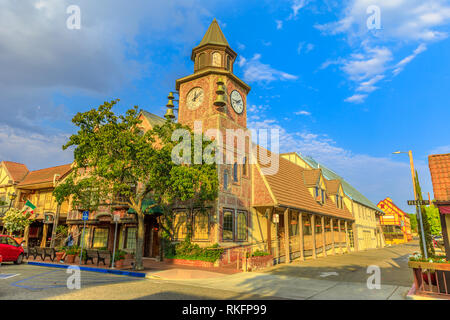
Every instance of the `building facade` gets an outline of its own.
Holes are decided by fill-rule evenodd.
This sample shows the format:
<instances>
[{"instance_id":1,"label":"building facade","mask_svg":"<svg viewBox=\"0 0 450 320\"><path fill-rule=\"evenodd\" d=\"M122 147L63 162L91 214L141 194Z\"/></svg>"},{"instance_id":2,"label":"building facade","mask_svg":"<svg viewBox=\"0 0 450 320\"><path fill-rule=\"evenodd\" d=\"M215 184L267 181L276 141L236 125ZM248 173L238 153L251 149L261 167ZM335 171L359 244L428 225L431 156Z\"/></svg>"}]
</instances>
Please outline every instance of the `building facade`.
<instances>
[{"instance_id":1,"label":"building facade","mask_svg":"<svg viewBox=\"0 0 450 320\"><path fill-rule=\"evenodd\" d=\"M310 157L305 156L296 152L283 154L282 157L294 163L307 170L317 171L320 170L328 184L333 181L339 181L342 190L340 195L355 220L354 225L354 229L350 235L354 250L364 250L384 247L385 243L380 222L380 217L385 213L363 195L343 178L327 167Z\"/></svg>"},{"instance_id":2,"label":"building facade","mask_svg":"<svg viewBox=\"0 0 450 320\"><path fill-rule=\"evenodd\" d=\"M411 225L409 216L394 204L391 198L389 197L379 202L377 206L387 214L381 217L381 224L385 238L387 244L395 244L404 243L408 242L412 240L412 236Z\"/></svg>"},{"instance_id":3,"label":"building facade","mask_svg":"<svg viewBox=\"0 0 450 320\"><path fill-rule=\"evenodd\" d=\"M28 168L24 164L8 161L1 161L0 164L0 218L10 207L14 207L17 196L17 186L20 181L29 173ZM2 225L0 219L0 226Z\"/></svg>"},{"instance_id":4,"label":"building facade","mask_svg":"<svg viewBox=\"0 0 450 320\"><path fill-rule=\"evenodd\" d=\"M434 193L435 204L439 209L442 232L447 260L450 261L450 154L442 154L438 155L432 155L428 158Z\"/></svg>"}]
</instances>

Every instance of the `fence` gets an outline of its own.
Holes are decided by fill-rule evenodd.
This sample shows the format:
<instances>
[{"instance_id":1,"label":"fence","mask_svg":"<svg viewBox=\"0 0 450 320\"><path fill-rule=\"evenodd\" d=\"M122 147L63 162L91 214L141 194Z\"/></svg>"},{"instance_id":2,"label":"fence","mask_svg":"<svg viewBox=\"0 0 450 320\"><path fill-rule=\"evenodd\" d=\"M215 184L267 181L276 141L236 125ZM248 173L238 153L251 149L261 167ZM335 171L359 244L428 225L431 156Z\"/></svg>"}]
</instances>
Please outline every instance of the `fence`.
<instances>
[{"instance_id":1,"label":"fence","mask_svg":"<svg viewBox=\"0 0 450 320\"><path fill-rule=\"evenodd\" d=\"M420 295L429 296L437 296L440 298L450 299L450 264L427 263L417 262L410 262L409 266L413 269L414 281L416 289L416 294Z\"/></svg>"}]
</instances>

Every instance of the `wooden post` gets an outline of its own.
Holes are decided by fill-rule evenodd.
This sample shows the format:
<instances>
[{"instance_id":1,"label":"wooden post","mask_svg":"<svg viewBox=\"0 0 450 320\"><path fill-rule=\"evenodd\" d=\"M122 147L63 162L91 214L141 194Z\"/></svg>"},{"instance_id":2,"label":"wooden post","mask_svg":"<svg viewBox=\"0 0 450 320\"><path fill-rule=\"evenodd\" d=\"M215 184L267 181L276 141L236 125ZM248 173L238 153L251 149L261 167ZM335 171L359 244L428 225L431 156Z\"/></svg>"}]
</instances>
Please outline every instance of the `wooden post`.
<instances>
[{"instance_id":1,"label":"wooden post","mask_svg":"<svg viewBox=\"0 0 450 320\"><path fill-rule=\"evenodd\" d=\"M340 253L343 254L343 250L341 240L341 231L340 222L341 222L338 218L338 231L339 239Z\"/></svg>"},{"instance_id":2,"label":"wooden post","mask_svg":"<svg viewBox=\"0 0 450 320\"><path fill-rule=\"evenodd\" d=\"M303 216L301 212L299 212L299 217L298 221L299 225L299 238L300 256L300 260L303 261L305 260L304 255L304 243L303 224Z\"/></svg>"},{"instance_id":3,"label":"wooden post","mask_svg":"<svg viewBox=\"0 0 450 320\"><path fill-rule=\"evenodd\" d=\"M354 222L352 225L354 246L354 251L357 252L358 250L358 238L356 225ZM377 238L377 249L378 247L378 237L376 234Z\"/></svg>"},{"instance_id":4,"label":"wooden post","mask_svg":"<svg viewBox=\"0 0 450 320\"><path fill-rule=\"evenodd\" d=\"M267 240L268 250L269 254L272 254L272 243L271 234L271 230L273 215L273 210L270 210L270 213L268 213L267 224Z\"/></svg>"},{"instance_id":5,"label":"wooden post","mask_svg":"<svg viewBox=\"0 0 450 320\"><path fill-rule=\"evenodd\" d=\"M28 247L29 237L29 225L25 227L24 234L24 244L25 242L24 246L27 247Z\"/></svg>"},{"instance_id":6,"label":"wooden post","mask_svg":"<svg viewBox=\"0 0 450 320\"><path fill-rule=\"evenodd\" d=\"M321 218L322 230L323 246L323 256L325 257L327 256L326 249L326 237L325 222L325 218L323 215Z\"/></svg>"},{"instance_id":7,"label":"wooden post","mask_svg":"<svg viewBox=\"0 0 450 320\"><path fill-rule=\"evenodd\" d=\"M331 217L330 222L331 233L332 241L332 255L335 255L336 251L335 253L335 244L334 231L334 227L333 220Z\"/></svg>"},{"instance_id":8,"label":"wooden post","mask_svg":"<svg viewBox=\"0 0 450 320\"><path fill-rule=\"evenodd\" d=\"M311 224L312 232L313 252L313 258L315 259L317 258L316 251L316 246L315 229L315 216L313 213L311 216Z\"/></svg>"},{"instance_id":9,"label":"wooden post","mask_svg":"<svg viewBox=\"0 0 450 320\"><path fill-rule=\"evenodd\" d=\"M44 223L43 228L43 233L41 241L41 243L40 247L42 247L42 248L46 246L46 242L48 231L48 224L46 223Z\"/></svg>"},{"instance_id":10,"label":"wooden post","mask_svg":"<svg viewBox=\"0 0 450 320\"><path fill-rule=\"evenodd\" d=\"M348 228L347 221L346 219L344 223L345 227L345 237L346 243L347 253L351 252L350 251L350 246L348 234Z\"/></svg>"},{"instance_id":11,"label":"wooden post","mask_svg":"<svg viewBox=\"0 0 450 320\"><path fill-rule=\"evenodd\" d=\"M56 230L58 226L59 222L60 212L61 205L59 204L57 204L56 213L54 217L52 232L50 247L54 248L55 244Z\"/></svg>"},{"instance_id":12,"label":"wooden post","mask_svg":"<svg viewBox=\"0 0 450 320\"><path fill-rule=\"evenodd\" d=\"M286 263L290 263L290 254L289 235L289 209L286 209L284 213L284 226L285 240L285 254L286 258L285 261Z\"/></svg>"}]
</instances>

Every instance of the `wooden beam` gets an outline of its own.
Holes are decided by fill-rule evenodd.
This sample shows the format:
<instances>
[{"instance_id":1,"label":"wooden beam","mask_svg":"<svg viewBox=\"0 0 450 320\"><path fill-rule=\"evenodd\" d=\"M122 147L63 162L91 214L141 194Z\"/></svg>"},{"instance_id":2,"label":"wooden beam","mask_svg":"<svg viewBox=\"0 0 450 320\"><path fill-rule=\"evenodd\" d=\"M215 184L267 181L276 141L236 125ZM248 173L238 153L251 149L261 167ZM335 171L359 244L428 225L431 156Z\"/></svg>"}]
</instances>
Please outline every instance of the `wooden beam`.
<instances>
[{"instance_id":1,"label":"wooden beam","mask_svg":"<svg viewBox=\"0 0 450 320\"><path fill-rule=\"evenodd\" d=\"M286 263L290 263L290 254L289 235L289 209L286 209L284 212L284 221L285 245L285 254L286 258L285 261Z\"/></svg>"},{"instance_id":2,"label":"wooden beam","mask_svg":"<svg viewBox=\"0 0 450 320\"><path fill-rule=\"evenodd\" d=\"M303 223L303 216L301 212L299 212L299 217L298 221L299 225L299 240L300 256L300 260L303 261L305 260L304 253L304 242Z\"/></svg>"},{"instance_id":3,"label":"wooden beam","mask_svg":"<svg viewBox=\"0 0 450 320\"><path fill-rule=\"evenodd\" d=\"M268 249L269 254L272 254L272 245L271 228L273 216L273 210L267 209L268 216L267 219L267 238L266 236Z\"/></svg>"},{"instance_id":4,"label":"wooden beam","mask_svg":"<svg viewBox=\"0 0 450 320\"><path fill-rule=\"evenodd\" d=\"M336 251L335 253L335 242L334 227L333 218L331 218L330 221L331 234L332 240L332 255L335 255Z\"/></svg>"},{"instance_id":5,"label":"wooden beam","mask_svg":"<svg viewBox=\"0 0 450 320\"><path fill-rule=\"evenodd\" d=\"M313 258L315 259L317 258L316 251L316 245L315 228L315 216L313 213L311 216L311 221L312 235L313 249L312 247L313 253Z\"/></svg>"},{"instance_id":6,"label":"wooden beam","mask_svg":"<svg viewBox=\"0 0 450 320\"><path fill-rule=\"evenodd\" d=\"M346 219L344 223L345 227L345 237L346 243L347 253L351 252L350 251L350 245L348 235L348 224Z\"/></svg>"},{"instance_id":7,"label":"wooden beam","mask_svg":"<svg viewBox=\"0 0 450 320\"><path fill-rule=\"evenodd\" d=\"M43 233L41 241L41 243L40 247L46 247L46 242L48 231L48 225L49 224L45 223L43 225Z\"/></svg>"},{"instance_id":8,"label":"wooden beam","mask_svg":"<svg viewBox=\"0 0 450 320\"><path fill-rule=\"evenodd\" d=\"M327 256L326 249L326 239L325 222L325 218L323 215L321 218L322 230L323 246L323 256L325 257Z\"/></svg>"},{"instance_id":9,"label":"wooden beam","mask_svg":"<svg viewBox=\"0 0 450 320\"><path fill-rule=\"evenodd\" d=\"M341 242L341 231L340 222L341 222L338 218L338 231L339 239L340 253L343 254L343 250Z\"/></svg>"}]
</instances>

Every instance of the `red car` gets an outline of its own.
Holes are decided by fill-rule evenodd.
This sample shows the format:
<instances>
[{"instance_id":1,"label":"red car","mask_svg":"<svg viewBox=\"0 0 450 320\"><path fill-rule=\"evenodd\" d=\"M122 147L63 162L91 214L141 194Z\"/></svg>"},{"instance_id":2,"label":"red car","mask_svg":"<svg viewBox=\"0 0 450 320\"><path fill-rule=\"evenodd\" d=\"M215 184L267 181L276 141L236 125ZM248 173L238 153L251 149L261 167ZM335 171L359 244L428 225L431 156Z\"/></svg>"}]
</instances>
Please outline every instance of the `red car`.
<instances>
[{"instance_id":1,"label":"red car","mask_svg":"<svg viewBox=\"0 0 450 320\"><path fill-rule=\"evenodd\" d=\"M0 256L2 257L2 261L5 262L11 261L15 263L16 264L21 264L23 260L24 255L24 251L21 245L16 242L12 237L5 235L0 235Z\"/></svg>"}]
</instances>

